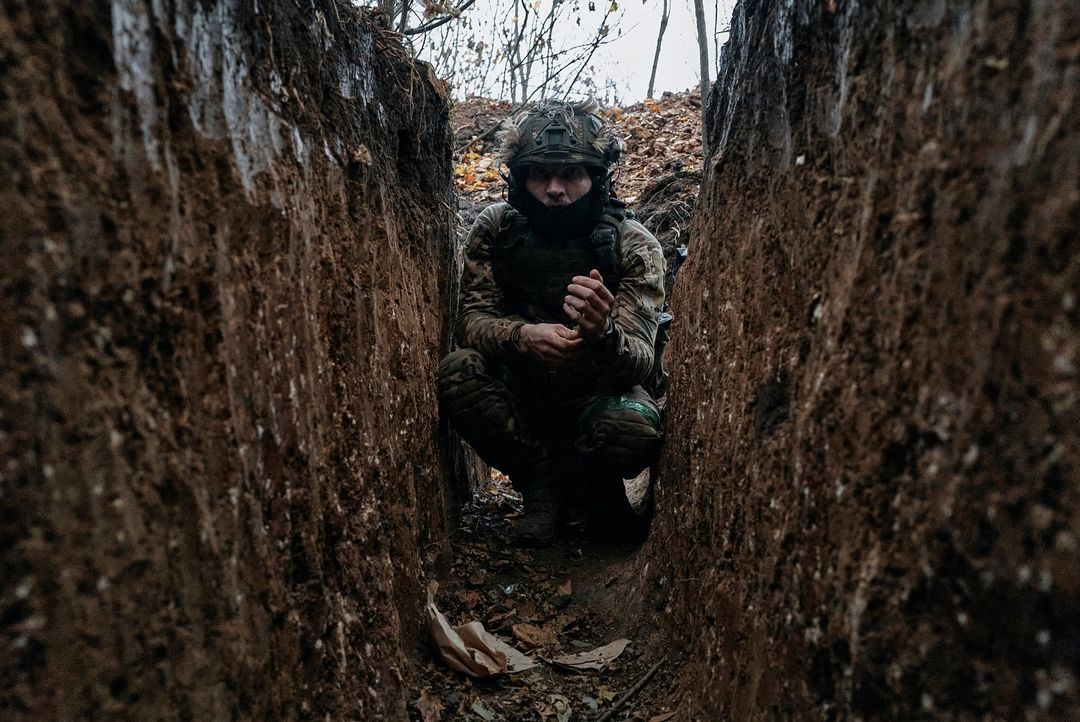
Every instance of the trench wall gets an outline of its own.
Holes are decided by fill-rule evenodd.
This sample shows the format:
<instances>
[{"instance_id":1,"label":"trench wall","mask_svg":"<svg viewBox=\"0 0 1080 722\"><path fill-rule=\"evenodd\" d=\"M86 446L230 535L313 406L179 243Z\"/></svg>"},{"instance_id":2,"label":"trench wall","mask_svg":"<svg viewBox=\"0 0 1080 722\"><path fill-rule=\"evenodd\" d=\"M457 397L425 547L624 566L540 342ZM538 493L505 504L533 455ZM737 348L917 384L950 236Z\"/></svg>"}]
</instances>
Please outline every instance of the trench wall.
<instances>
[{"instance_id":1,"label":"trench wall","mask_svg":"<svg viewBox=\"0 0 1080 722\"><path fill-rule=\"evenodd\" d=\"M1076 243L1080 219L1080 6L1068 0L1032 2L909 0L902 2L744 1L737 6L708 108L709 173L699 199L689 262L674 293L677 322L670 358L674 382L649 568L656 611L688 645L690 664L681 697L687 719L1074 719L1080 698L1080 434L1080 262Z\"/></svg>"},{"instance_id":2,"label":"trench wall","mask_svg":"<svg viewBox=\"0 0 1080 722\"><path fill-rule=\"evenodd\" d=\"M0 250L0 716L6 719L128 718L133 719L404 718L403 652L419 641L416 626L422 572L444 545L450 501L439 483L432 377L443 328L439 310L449 257L449 141L445 101L399 46L344 3L127 0L66 3L6 3L0 14Z\"/></svg>"}]
</instances>

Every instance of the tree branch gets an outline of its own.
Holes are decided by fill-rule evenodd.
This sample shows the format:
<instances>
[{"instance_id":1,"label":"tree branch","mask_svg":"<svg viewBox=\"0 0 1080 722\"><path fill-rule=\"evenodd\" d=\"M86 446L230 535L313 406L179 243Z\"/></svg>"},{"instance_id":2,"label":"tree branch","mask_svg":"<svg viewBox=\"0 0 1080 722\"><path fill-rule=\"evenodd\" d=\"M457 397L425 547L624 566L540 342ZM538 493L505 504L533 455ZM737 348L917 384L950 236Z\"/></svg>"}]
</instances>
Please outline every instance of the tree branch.
<instances>
[{"instance_id":1,"label":"tree branch","mask_svg":"<svg viewBox=\"0 0 1080 722\"><path fill-rule=\"evenodd\" d=\"M422 25L412 28L405 29L401 34L409 36L424 33L441 26L458 16L465 10L475 3L475 0L465 0L462 4L455 8L456 14L449 14Z\"/></svg>"}]
</instances>

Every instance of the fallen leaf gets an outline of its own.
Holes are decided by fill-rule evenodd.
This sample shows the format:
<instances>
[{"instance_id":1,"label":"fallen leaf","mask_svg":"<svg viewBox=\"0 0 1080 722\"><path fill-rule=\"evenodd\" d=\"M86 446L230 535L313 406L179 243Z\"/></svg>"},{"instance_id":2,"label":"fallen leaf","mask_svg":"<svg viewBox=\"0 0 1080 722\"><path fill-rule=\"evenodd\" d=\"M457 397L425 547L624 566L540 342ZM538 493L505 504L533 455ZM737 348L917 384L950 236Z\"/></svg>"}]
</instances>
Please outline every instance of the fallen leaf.
<instances>
[{"instance_id":1,"label":"fallen leaf","mask_svg":"<svg viewBox=\"0 0 1080 722\"><path fill-rule=\"evenodd\" d=\"M431 694L426 690L422 690L421 694L415 705L421 716L423 722L440 722L444 708L441 699L437 696Z\"/></svg>"},{"instance_id":2,"label":"fallen leaf","mask_svg":"<svg viewBox=\"0 0 1080 722\"><path fill-rule=\"evenodd\" d=\"M515 637L520 641L533 647L555 646L557 643L555 635L553 631L549 629L530 624L523 623L513 625L512 630Z\"/></svg>"},{"instance_id":3,"label":"fallen leaf","mask_svg":"<svg viewBox=\"0 0 1080 722\"><path fill-rule=\"evenodd\" d=\"M675 716L675 712L671 712L665 713L649 718L648 722L666 722L671 719Z\"/></svg>"},{"instance_id":4,"label":"fallen leaf","mask_svg":"<svg viewBox=\"0 0 1080 722\"><path fill-rule=\"evenodd\" d=\"M602 686L597 689L596 696L597 698L606 702L611 702L615 697L615 692L610 687Z\"/></svg>"},{"instance_id":5,"label":"fallen leaf","mask_svg":"<svg viewBox=\"0 0 1080 722\"><path fill-rule=\"evenodd\" d=\"M558 722L568 722L572 714L572 709L569 700L564 696L558 694L549 696L549 700L554 708Z\"/></svg>"},{"instance_id":6,"label":"fallen leaf","mask_svg":"<svg viewBox=\"0 0 1080 722\"><path fill-rule=\"evenodd\" d=\"M477 606L482 600L481 594L474 590L459 591L457 595L459 602L466 608L471 610Z\"/></svg>"},{"instance_id":7,"label":"fallen leaf","mask_svg":"<svg viewBox=\"0 0 1080 722\"><path fill-rule=\"evenodd\" d=\"M436 607L434 599L439 584L433 581L429 584L425 613L428 618L430 630L443 660L450 668L474 677L488 677L521 671L537 666L535 661L486 631L478 620L456 627L451 627L444 615Z\"/></svg>"},{"instance_id":8,"label":"fallen leaf","mask_svg":"<svg viewBox=\"0 0 1080 722\"><path fill-rule=\"evenodd\" d=\"M584 610L578 609L572 609L560 613L553 624L556 629L561 632L565 632L577 626L584 620L585 616ZM590 645L586 644L587 645L581 648L586 648Z\"/></svg>"},{"instance_id":9,"label":"fallen leaf","mask_svg":"<svg viewBox=\"0 0 1080 722\"><path fill-rule=\"evenodd\" d=\"M474 702L470 708L471 710L487 722L493 722L496 718L495 714L488 710L481 702Z\"/></svg>"},{"instance_id":10,"label":"fallen leaf","mask_svg":"<svg viewBox=\"0 0 1080 722\"><path fill-rule=\"evenodd\" d=\"M554 665L574 671L589 670L602 670L622 653L626 648L630 640L623 638L598 648L585 652L569 655L563 655L546 660Z\"/></svg>"},{"instance_id":11,"label":"fallen leaf","mask_svg":"<svg viewBox=\"0 0 1080 722\"><path fill-rule=\"evenodd\" d=\"M524 622L536 621L538 614L535 603L531 600L527 600L518 607L518 618Z\"/></svg>"}]
</instances>

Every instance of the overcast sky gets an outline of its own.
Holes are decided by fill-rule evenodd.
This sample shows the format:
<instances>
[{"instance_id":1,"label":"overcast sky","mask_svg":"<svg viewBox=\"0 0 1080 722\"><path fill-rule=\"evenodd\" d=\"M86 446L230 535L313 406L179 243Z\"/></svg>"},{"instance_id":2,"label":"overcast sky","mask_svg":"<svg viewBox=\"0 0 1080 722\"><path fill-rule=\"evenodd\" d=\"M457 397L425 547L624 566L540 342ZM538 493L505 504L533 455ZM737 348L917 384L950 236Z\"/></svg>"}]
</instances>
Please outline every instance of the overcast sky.
<instances>
[{"instance_id":1,"label":"overcast sky","mask_svg":"<svg viewBox=\"0 0 1080 722\"><path fill-rule=\"evenodd\" d=\"M599 72L608 74L618 84L620 97L625 102L639 101L645 97L654 53L662 6L661 0L628 0L619 3L619 27L623 35L610 44L599 49L594 64ZM692 0L671 0L670 18L662 47L657 74L655 95L665 90L680 91L698 84L700 76L696 30ZM720 0L715 6L710 0L705 0L708 30L711 39L714 27L715 7L719 14L719 44L723 44L727 37L726 29L736 0ZM709 55L711 77L715 78L715 45L710 42Z\"/></svg>"},{"instance_id":2,"label":"overcast sky","mask_svg":"<svg viewBox=\"0 0 1080 722\"><path fill-rule=\"evenodd\" d=\"M617 6L608 19L610 41L600 47L592 59L592 77L603 96L608 79L614 83L619 101L629 103L640 101L646 94L663 5L662 0L616 0ZM697 40L692 0L671 0L670 18L664 38L657 74L655 94L660 95L664 90L681 91L697 85L700 77ZM555 32L570 44L588 42L604 19L604 12L611 0L562 0L579 9L566 11ZM736 0L705 0L709 39L710 78L715 78L717 44L713 39L714 28L720 45L726 40L728 24ZM464 13L468 20L462 27L490 27L508 22L511 14L507 0L478 0ZM444 38L430 42L420 39L420 58L431 60L430 53L444 49L449 41ZM527 3L542 16L546 14L552 0L514 0ZM473 30L477 39L490 40L489 30ZM457 47L456 52L464 55L472 53L464 47Z\"/></svg>"}]
</instances>

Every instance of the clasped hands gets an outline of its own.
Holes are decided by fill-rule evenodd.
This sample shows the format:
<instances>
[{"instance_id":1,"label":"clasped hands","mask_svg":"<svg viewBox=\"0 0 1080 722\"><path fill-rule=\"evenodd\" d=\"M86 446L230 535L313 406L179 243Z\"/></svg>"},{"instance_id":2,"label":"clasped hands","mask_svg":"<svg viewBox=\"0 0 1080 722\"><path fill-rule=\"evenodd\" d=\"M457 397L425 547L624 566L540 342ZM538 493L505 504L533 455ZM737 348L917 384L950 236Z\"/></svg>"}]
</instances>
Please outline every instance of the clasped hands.
<instances>
[{"instance_id":1,"label":"clasped hands","mask_svg":"<svg viewBox=\"0 0 1080 722\"><path fill-rule=\"evenodd\" d=\"M584 341L600 339L608 329L615 298L604 284L601 274L595 269L587 276L574 276L568 286L563 308L570 320L576 324L576 328L570 328L558 323L525 324L521 329L517 344L519 351L530 354L546 366L557 367L565 365L571 361Z\"/></svg>"}]
</instances>

